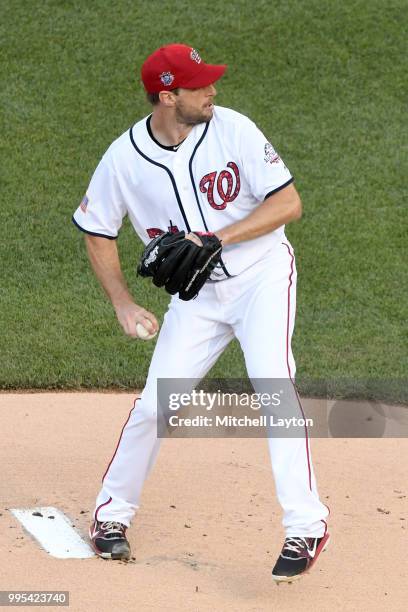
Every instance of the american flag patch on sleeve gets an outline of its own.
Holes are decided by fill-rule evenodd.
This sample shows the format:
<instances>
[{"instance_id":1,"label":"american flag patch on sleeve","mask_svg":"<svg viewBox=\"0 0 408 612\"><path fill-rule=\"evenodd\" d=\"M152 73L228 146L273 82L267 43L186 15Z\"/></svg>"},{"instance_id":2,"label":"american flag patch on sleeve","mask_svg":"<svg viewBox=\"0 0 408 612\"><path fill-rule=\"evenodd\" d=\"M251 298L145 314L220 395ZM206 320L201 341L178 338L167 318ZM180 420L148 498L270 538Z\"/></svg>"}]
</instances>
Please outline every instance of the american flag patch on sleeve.
<instances>
[{"instance_id":1,"label":"american flag patch on sleeve","mask_svg":"<svg viewBox=\"0 0 408 612\"><path fill-rule=\"evenodd\" d=\"M85 213L86 213L88 204L88 197L85 195L80 204L80 209Z\"/></svg>"}]
</instances>

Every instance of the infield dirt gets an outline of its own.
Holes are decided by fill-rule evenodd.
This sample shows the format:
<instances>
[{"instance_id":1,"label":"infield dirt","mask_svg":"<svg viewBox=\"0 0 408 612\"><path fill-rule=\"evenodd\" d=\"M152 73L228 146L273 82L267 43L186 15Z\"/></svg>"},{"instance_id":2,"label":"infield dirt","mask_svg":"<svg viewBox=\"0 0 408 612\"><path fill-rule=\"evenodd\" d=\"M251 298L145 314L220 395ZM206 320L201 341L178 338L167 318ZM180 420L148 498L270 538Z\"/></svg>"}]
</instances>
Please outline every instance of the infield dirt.
<instances>
[{"instance_id":1,"label":"infield dirt","mask_svg":"<svg viewBox=\"0 0 408 612\"><path fill-rule=\"evenodd\" d=\"M133 403L134 394L87 393L0 394L2 420L0 521L1 555L0 590L69 590L71 611L151 610L210 611L319 610L385 610L406 611L408 591L406 576L408 439L314 439L311 446L321 499L330 506L329 529L333 538L327 551L322 555L312 572L294 584L276 587L271 578L271 569L283 542L280 512L275 496L267 446L263 439L190 439L164 440L157 464L145 486L143 504L128 533L135 559L127 564L94 558L83 560L59 560L42 551L9 512L10 507L55 506L64 512L85 538L102 475L114 451L120 430ZM306 409L314 400L304 400Z\"/></svg>"}]
</instances>

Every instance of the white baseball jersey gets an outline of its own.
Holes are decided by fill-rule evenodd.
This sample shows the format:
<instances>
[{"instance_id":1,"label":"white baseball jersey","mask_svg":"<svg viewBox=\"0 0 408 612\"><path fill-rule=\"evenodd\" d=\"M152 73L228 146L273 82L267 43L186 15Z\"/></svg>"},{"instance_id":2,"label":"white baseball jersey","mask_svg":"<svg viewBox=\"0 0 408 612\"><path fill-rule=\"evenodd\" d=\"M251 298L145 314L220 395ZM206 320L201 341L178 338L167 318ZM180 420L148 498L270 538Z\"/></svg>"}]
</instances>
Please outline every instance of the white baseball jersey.
<instances>
[{"instance_id":1,"label":"white baseball jersey","mask_svg":"<svg viewBox=\"0 0 408 612\"><path fill-rule=\"evenodd\" d=\"M136 232L145 244L160 233L168 231L216 231L248 216L265 198L290 184L294 179L268 140L250 119L232 110L216 106L211 121L194 126L186 139L178 147L165 147L155 140L150 127L150 116L144 118L123 134L109 147L96 169L85 196L73 217L74 223L82 230L90 234L115 239L127 214ZM260 259L285 237L283 226L268 234L245 242L224 246L222 262L210 278L218 280L237 275Z\"/></svg>"}]
</instances>

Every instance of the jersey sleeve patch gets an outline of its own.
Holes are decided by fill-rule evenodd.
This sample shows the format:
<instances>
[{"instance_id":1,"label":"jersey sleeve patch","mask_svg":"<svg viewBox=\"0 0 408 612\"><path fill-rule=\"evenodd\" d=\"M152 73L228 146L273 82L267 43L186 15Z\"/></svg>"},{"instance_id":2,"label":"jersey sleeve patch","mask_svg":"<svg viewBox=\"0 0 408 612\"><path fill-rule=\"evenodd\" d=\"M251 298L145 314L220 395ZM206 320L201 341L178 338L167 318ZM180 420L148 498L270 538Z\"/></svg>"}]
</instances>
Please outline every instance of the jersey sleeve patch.
<instances>
[{"instance_id":1,"label":"jersey sleeve patch","mask_svg":"<svg viewBox=\"0 0 408 612\"><path fill-rule=\"evenodd\" d=\"M87 212L87 208L89 200L87 196L88 195L85 195L82 200L80 204L80 208L83 213L85 213Z\"/></svg>"},{"instance_id":2,"label":"jersey sleeve patch","mask_svg":"<svg viewBox=\"0 0 408 612\"><path fill-rule=\"evenodd\" d=\"M280 157L270 142L266 142L264 146L264 162L272 164L277 163L280 161Z\"/></svg>"},{"instance_id":3,"label":"jersey sleeve patch","mask_svg":"<svg viewBox=\"0 0 408 612\"><path fill-rule=\"evenodd\" d=\"M246 182L253 197L258 203L265 199L265 194L270 194L284 186L292 178L290 173L279 154L266 136L262 132L251 120L244 122L240 134L239 148L240 152L241 165Z\"/></svg>"}]
</instances>

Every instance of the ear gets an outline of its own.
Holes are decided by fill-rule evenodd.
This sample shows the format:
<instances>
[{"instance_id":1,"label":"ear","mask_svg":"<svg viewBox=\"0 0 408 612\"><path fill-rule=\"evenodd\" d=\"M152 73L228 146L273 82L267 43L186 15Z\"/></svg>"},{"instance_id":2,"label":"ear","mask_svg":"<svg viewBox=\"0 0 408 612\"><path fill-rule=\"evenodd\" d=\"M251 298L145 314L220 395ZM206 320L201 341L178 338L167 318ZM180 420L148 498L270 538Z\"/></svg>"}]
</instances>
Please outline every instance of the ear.
<instances>
[{"instance_id":1,"label":"ear","mask_svg":"<svg viewBox=\"0 0 408 612\"><path fill-rule=\"evenodd\" d=\"M176 94L173 92L164 90L164 91L159 92L159 97L160 103L167 107L171 107L175 106L176 100Z\"/></svg>"}]
</instances>

